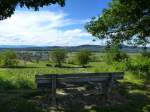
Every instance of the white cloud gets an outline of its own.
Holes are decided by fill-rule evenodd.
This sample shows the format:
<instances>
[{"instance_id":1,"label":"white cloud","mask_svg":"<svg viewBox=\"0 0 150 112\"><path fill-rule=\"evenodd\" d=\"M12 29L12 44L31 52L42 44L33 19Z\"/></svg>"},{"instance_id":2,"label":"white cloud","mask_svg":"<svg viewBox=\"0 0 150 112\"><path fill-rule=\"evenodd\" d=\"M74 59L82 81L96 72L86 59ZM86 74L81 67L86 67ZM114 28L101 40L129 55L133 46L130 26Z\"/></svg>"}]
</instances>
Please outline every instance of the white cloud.
<instances>
[{"instance_id":1,"label":"white cloud","mask_svg":"<svg viewBox=\"0 0 150 112\"><path fill-rule=\"evenodd\" d=\"M62 12L40 11L38 12L26 11L17 11L12 17L2 21L0 21L0 44L3 45L57 45L66 46L73 45L88 44L92 44L92 39L90 34L89 34L85 31L84 30L77 27L71 29L70 30L68 26L74 25L76 24L80 25L84 23L84 22L88 20L78 20L68 19L67 14L66 14ZM62 29L65 28L65 30Z\"/></svg>"}]
</instances>

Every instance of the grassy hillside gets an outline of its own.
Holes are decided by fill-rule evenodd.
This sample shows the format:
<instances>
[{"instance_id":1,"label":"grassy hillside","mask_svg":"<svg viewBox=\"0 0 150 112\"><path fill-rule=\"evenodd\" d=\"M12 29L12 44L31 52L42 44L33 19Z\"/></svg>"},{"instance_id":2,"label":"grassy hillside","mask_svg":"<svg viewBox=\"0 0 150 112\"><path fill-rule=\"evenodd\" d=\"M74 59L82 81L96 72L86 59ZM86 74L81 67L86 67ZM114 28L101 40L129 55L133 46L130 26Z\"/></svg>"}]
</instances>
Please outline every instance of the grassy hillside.
<instances>
[{"instance_id":1,"label":"grassy hillside","mask_svg":"<svg viewBox=\"0 0 150 112\"><path fill-rule=\"evenodd\" d=\"M9 112L13 110L16 112L47 112L45 105L44 107L47 97L47 93L32 92L26 93L19 93L21 92L15 93L10 93L4 91L17 89L19 90L26 89L34 89L36 88L35 79L35 75L38 74L65 74L70 73L103 72L110 72L123 71L125 72L125 76L124 80L120 82L117 92L116 89L110 99L111 99L112 104L106 105L100 104L98 103L103 102L102 97L98 96L95 94L91 95L86 98L84 94L83 94L78 91L78 97L76 94L74 97L75 91L70 91L69 96L67 95L63 97L59 96L58 101L60 105L60 107L64 107L62 108L58 108L62 111L69 112L126 112L149 112L150 110L150 90L146 87L145 86L145 79L140 77L139 76L139 75L128 70L126 70L126 66L124 62L115 62L111 64L107 64L104 59L105 59L105 54L101 53L93 53L96 58L95 62L93 59L92 61L88 64L86 68L83 68L76 64L72 64L64 63L62 68L60 68L54 67L54 63L46 61L41 61L38 63L31 62L27 62L26 66L25 67L22 61L20 61L20 66L12 68L0 68L0 89L2 92L0 94L0 111L3 112ZM132 59L133 59L139 54L129 54ZM70 53L68 57L74 57L74 53ZM82 102L86 100L87 106ZM46 66L46 64L50 64L52 66ZM89 104L93 104L94 105L89 105Z\"/></svg>"}]
</instances>

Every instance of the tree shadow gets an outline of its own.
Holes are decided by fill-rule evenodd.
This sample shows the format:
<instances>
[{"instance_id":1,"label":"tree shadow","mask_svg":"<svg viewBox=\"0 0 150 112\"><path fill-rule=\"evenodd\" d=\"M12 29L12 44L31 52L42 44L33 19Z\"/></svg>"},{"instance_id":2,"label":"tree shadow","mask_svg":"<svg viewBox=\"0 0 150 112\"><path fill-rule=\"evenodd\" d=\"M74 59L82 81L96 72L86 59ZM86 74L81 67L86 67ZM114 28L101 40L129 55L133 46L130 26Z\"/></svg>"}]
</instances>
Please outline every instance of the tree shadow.
<instances>
[{"instance_id":1,"label":"tree shadow","mask_svg":"<svg viewBox=\"0 0 150 112\"><path fill-rule=\"evenodd\" d=\"M106 93L101 92L99 88L98 90L99 84L88 84L82 83L84 84L78 84L78 87L72 87L68 88L60 89L57 90L56 101L56 112L108 112L149 112L148 104L149 106L150 104L150 92L145 90L142 85L133 84L128 82L123 82L125 83L119 83L119 85L115 88L113 90L109 97L106 97ZM35 112L48 112L47 108L51 107L52 106L51 102L52 100L51 91L47 92L43 92L39 92L23 93L22 95L10 94L5 93L5 97L0 95L1 100L0 101L0 111L5 110L3 111L8 112L13 111L13 108L16 107L14 110L16 112L24 112L28 111ZM4 84L8 83L9 82L5 82ZM140 91L145 91L144 93ZM134 91L134 90L138 90L139 91Z\"/></svg>"},{"instance_id":2,"label":"tree shadow","mask_svg":"<svg viewBox=\"0 0 150 112\"><path fill-rule=\"evenodd\" d=\"M34 100L32 99L33 100L25 98L22 96L22 95L14 93L15 94L10 93L12 94L8 93L0 93L0 100L1 98L0 103L0 111L3 112L45 112L44 109L43 111L41 106L40 108L40 104Z\"/></svg>"},{"instance_id":3,"label":"tree shadow","mask_svg":"<svg viewBox=\"0 0 150 112\"><path fill-rule=\"evenodd\" d=\"M150 97L150 92L145 93L137 92L130 92L130 90L135 90L144 91L144 88L140 85L138 85L130 83L123 83L125 84L120 84L119 88L113 90L113 91L108 98L105 93L101 93L95 89L90 84L90 89L88 86L86 90L70 89L64 89L65 93L65 95L60 95L62 94L57 95L57 111L72 112L88 112L92 111L101 112L127 112L128 109L128 112L149 112L148 108L147 107L147 111L142 110L147 106L150 105L150 100L149 95Z\"/></svg>"}]
</instances>

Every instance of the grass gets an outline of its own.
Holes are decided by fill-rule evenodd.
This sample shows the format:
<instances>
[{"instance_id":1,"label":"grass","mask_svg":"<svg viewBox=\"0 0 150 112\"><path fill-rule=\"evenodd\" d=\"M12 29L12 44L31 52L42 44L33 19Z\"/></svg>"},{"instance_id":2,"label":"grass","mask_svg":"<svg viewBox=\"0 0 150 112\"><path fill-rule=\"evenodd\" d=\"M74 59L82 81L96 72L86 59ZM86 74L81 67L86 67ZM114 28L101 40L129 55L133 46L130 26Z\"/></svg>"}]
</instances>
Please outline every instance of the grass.
<instances>
[{"instance_id":1,"label":"grass","mask_svg":"<svg viewBox=\"0 0 150 112\"><path fill-rule=\"evenodd\" d=\"M30 64L28 67L12 68L0 68L0 78L7 80L9 80L13 82L14 84L15 82L16 81L21 80L25 80L31 83L31 87L33 87L34 89L35 83L34 85L35 79L35 75L40 74L61 74L74 73L78 73L95 72L113 72L118 71L115 68L110 65L105 64L107 63L99 62L101 63L93 62L89 63L89 67L85 68L79 67L81 66L75 65L65 64L65 67L60 68L52 67L46 67L45 65L46 63L41 62L40 64L35 66L33 63L32 67Z\"/></svg>"},{"instance_id":2,"label":"grass","mask_svg":"<svg viewBox=\"0 0 150 112\"><path fill-rule=\"evenodd\" d=\"M125 64L123 63L116 63L108 64L103 61L104 54L100 54L96 53L96 57L98 57L97 62L90 62L86 68L83 68L77 65L71 64L64 64L64 67L60 68L53 67L53 63L50 63L52 66L49 67L45 65L50 62L42 61L41 60L38 64L36 63L28 63L25 67L22 63L21 67L9 68L0 68L0 90L21 89L32 89L36 88L35 81L35 75L40 74L60 74L75 73L96 72L112 72L123 71L125 72L125 76L124 80L120 82L120 86L118 89L120 95L115 97L115 95L111 95L113 99L114 96L115 98L114 102L115 101L117 101L117 103L107 106L109 105L100 105L93 102L93 105L90 105L90 108L86 108L87 105L83 105L79 103L83 102L81 101L76 99L82 99L82 98L88 102L89 97L85 97L85 95L78 96L67 96L62 98L60 102L67 101L69 102L66 108L65 105L63 109L66 112L120 112L150 112L150 91L149 89L145 89L144 84L145 80L143 79L139 79L138 75L126 70L125 68ZM46 94L36 93L31 93L13 94L7 93L3 92L5 93L0 93L0 111L3 112L8 112L12 111L19 112L47 112L47 110L45 110L45 105L41 106L42 102L40 101L46 98ZM132 55L131 53L130 56L134 59L136 55L136 54ZM102 102L98 100L98 96L97 95L95 101ZM73 58L73 54L69 54L72 56ZM71 97L72 100L68 100ZM119 101L115 100L119 98Z\"/></svg>"}]
</instances>

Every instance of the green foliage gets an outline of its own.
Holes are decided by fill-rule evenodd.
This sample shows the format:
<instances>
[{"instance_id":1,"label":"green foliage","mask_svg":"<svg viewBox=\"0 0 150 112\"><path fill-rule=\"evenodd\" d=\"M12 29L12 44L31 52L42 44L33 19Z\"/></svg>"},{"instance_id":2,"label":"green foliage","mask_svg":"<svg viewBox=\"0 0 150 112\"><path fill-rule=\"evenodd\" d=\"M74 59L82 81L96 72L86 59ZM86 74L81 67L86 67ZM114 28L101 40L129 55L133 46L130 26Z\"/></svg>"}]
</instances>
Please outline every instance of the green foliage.
<instances>
[{"instance_id":1,"label":"green foliage","mask_svg":"<svg viewBox=\"0 0 150 112\"><path fill-rule=\"evenodd\" d=\"M89 32L94 36L99 38L102 39L106 38L107 39L111 41L112 41L117 38L122 42L124 41L130 41L130 42L131 44L132 42L136 44L145 45L150 42L150 40L148 39L150 35L150 4L150 0L112 0L112 2L110 3L108 8L103 11L103 14L97 17L92 18L92 19L85 27L87 30ZM136 38L133 39L133 35L135 37L136 34ZM133 40L135 41L131 41L129 40Z\"/></svg>"},{"instance_id":2,"label":"green foliage","mask_svg":"<svg viewBox=\"0 0 150 112\"><path fill-rule=\"evenodd\" d=\"M88 64L90 60L91 52L87 50L82 50L76 54L76 59L79 65L82 65L82 67L85 67L86 64Z\"/></svg>"},{"instance_id":3,"label":"green foliage","mask_svg":"<svg viewBox=\"0 0 150 112\"><path fill-rule=\"evenodd\" d=\"M71 64L75 65L76 63L75 64L75 59L73 57L69 57L67 60L68 65L69 64Z\"/></svg>"},{"instance_id":4,"label":"green foliage","mask_svg":"<svg viewBox=\"0 0 150 112\"><path fill-rule=\"evenodd\" d=\"M51 67L53 65L49 64L46 64L47 67Z\"/></svg>"},{"instance_id":5,"label":"green foliage","mask_svg":"<svg viewBox=\"0 0 150 112\"><path fill-rule=\"evenodd\" d=\"M6 18L11 16L14 12L17 6L23 7L27 7L29 10L30 8L35 10L35 11L39 10L40 7L47 6L49 5L58 3L59 5L64 6L65 2L65 0L1 0L0 3L0 9L1 7L0 16L0 20L6 19Z\"/></svg>"},{"instance_id":6,"label":"green foliage","mask_svg":"<svg viewBox=\"0 0 150 112\"><path fill-rule=\"evenodd\" d=\"M139 78L146 78L148 81L150 79L150 75L149 77L150 71L150 58L148 57L146 57L142 55L139 55L137 56L133 59L129 61L128 62L126 65L127 69L139 75Z\"/></svg>"},{"instance_id":7,"label":"green foliage","mask_svg":"<svg viewBox=\"0 0 150 112\"><path fill-rule=\"evenodd\" d=\"M120 62L127 60L125 61L127 61L129 57L128 56L126 53L120 51L118 52L113 51L115 52L110 52L106 54L106 59L105 59L107 63L112 63L113 61Z\"/></svg>"},{"instance_id":8,"label":"green foliage","mask_svg":"<svg viewBox=\"0 0 150 112\"><path fill-rule=\"evenodd\" d=\"M112 45L106 48L106 59L105 59L107 63L112 63L113 61L118 62L126 61L130 58L129 57L126 53L121 51L118 46L114 46Z\"/></svg>"},{"instance_id":9,"label":"green foliage","mask_svg":"<svg viewBox=\"0 0 150 112\"><path fill-rule=\"evenodd\" d=\"M12 82L12 81L5 79L7 80L0 78L0 90L5 90L16 89L16 88Z\"/></svg>"},{"instance_id":10,"label":"green foliage","mask_svg":"<svg viewBox=\"0 0 150 112\"><path fill-rule=\"evenodd\" d=\"M61 67L63 62L64 62L67 56L67 54L65 50L63 49L55 49L55 50L51 52L51 59L55 64L56 62L56 66Z\"/></svg>"},{"instance_id":11,"label":"green foliage","mask_svg":"<svg viewBox=\"0 0 150 112\"><path fill-rule=\"evenodd\" d=\"M32 82L26 79L21 78L23 79L16 79L13 81L9 79L5 79L0 77L0 90L7 90L20 89L31 89L32 86Z\"/></svg>"},{"instance_id":12,"label":"green foliage","mask_svg":"<svg viewBox=\"0 0 150 112\"><path fill-rule=\"evenodd\" d=\"M22 79L17 80L14 84L17 88L18 89L31 89L32 82L22 78Z\"/></svg>"},{"instance_id":13,"label":"green foliage","mask_svg":"<svg viewBox=\"0 0 150 112\"><path fill-rule=\"evenodd\" d=\"M146 105L143 109L143 112L150 112L150 105Z\"/></svg>"},{"instance_id":14,"label":"green foliage","mask_svg":"<svg viewBox=\"0 0 150 112\"><path fill-rule=\"evenodd\" d=\"M2 52L0 58L1 56L1 62L3 66L7 67L16 66L18 63L17 59L17 55L16 52L9 50L5 51Z\"/></svg>"},{"instance_id":15,"label":"green foliage","mask_svg":"<svg viewBox=\"0 0 150 112\"><path fill-rule=\"evenodd\" d=\"M101 59L100 61L101 57L96 55L92 55L90 58L91 63L92 62L96 62L101 61Z\"/></svg>"},{"instance_id":16,"label":"green foliage","mask_svg":"<svg viewBox=\"0 0 150 112\"><path fill-rule=\"evenodd\" d=\"M3 93L6 91L12 89L10 90L16 89L20 90L21 89L29 89L33 88L34 89L36 88L35 79L35 75L40 74L63 74L71 73L94 72L112 72L125 71L125 80L123 81L119 81L119 86L117 90L120 94L113 95L111 96L112 100L112 102L106 104L109 104L109 108L102 103L101 104L102 99L97 99L98 105L94 103L93 102L94 105L89 108L85 108L85 105L81 105L80 103L75 103L75 105L71 105L74 100L72 100L75 97L71 97L71 102L67 104L66 108L67 108L69 112L71 111L88 112L122 112L126 112L127 109L128 111L129 112L149 112L149 107L150 97L149 90L144 89L144 81L140 82L134 77L132 77L138 74L136 73L131 72L130 73L129 68L125 70L124 69L127 64L131 65L131 67L135 66L135 72L139 69L141 70L141 68L136 68L137 67L142 65L143 70L145 65L145 64L149 64L149 57L145 58L144 56L136 54L129 54L130 58L129 57L128 61L114 62L112 64L108 64L101 58L104 58L105 54L99 53L95 53L95 55L99 57L101 61L99 62L89 62L89 66L91 66L92 67L83 68L77 67L79 66L68 64L64 64L69 67L67 68L60 68L50 67L44 66L49 62L45 61L41 61L38 63L27 64L26 68L0 68L0 90L4 90L4 92L0 94L0 111L3 112L9 112L13 111L18 112L47 112L47 110L42 108L43 104L45 104L46 95L42 93L35 92L31 93L25 93L21 92L13 93ZM77 55L76 53L70 53L69 56L71 59ZM87 96L86 94L85 98L86 100L89 96L91 100L94 94L90 95ZM62 100L63 101L68 101L68 97L64 96L67 97ZM96 98L100 98L99 94ZM57 97L59 98L57 99L61 98L63 97ZM86 92L84 91L83 91L84 94ZM143 73L142 70L141 73ZM70 93L69 96L71 95L72 96ZM127 81L129 82L124 82ZM73 93L74 95L74 90ZM79 97L82 99L80 96Z\"/></svg>"},{"instance_id":17,"label":"green foliage","mask_svg":"<svg viewBox=\"0 0 150 112\"><path fill-rule=\"evenodd\" d=\"M143 53L142 51L142 56L148 58L150 58L150 52L144 51Z\"/></svg>"}]
</instances>

